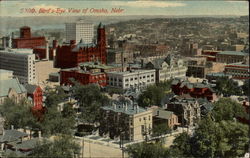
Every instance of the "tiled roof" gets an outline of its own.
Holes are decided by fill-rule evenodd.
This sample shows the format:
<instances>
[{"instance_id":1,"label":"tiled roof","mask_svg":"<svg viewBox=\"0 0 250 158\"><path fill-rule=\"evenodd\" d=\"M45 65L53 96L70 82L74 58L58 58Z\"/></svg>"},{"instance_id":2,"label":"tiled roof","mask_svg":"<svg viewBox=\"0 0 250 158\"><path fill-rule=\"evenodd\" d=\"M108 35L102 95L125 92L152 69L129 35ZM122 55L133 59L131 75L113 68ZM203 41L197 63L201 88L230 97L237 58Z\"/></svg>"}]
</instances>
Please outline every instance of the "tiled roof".
<instances>
[{"instance_id":1,"label":"tiled roof","mask_svg":"<svg viewBox=\"0 0 250 158\"><path fill-rule=\"evenodd\" d=\"M4 80L0 80L0 97L7 96L9 92L10 89L14 89L18 94L27 92L24 86L19 83L18 79L14 78L15 79Z\"/></svg>"}]
</instances>

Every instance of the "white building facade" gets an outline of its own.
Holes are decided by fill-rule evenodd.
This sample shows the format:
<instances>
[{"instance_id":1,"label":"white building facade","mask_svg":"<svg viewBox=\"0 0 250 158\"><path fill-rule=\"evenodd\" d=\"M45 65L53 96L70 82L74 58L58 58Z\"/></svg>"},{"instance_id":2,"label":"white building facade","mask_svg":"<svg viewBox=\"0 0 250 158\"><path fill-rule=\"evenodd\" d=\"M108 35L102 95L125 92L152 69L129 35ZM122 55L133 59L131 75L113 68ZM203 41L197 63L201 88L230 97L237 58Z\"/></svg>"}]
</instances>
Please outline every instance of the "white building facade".
<instances>
[{"instance_id":1,"label":"white building facade","mask_svg":"<svg viewBox=\"0 0 250 158\"><path fill-rule=\"evenodd\" d=\"M10 49L6 50L0 51L0 69L3 69L13 71L13 75L19 79L20 83L25 84L25 83L32 84L36 84L37 80L36 75L35 58L35 54L32 53L32 49Z\"/></svg>"},{"instance_id":2,"label":"white building facade","mask_svg":"<svg viewBox=\"0 0 250 158\"><path fill-rule=\"evenodd\" d=\"M69 42L71 40L75 40L77 44L78 43L79 43L81 39L82 39L84 43L88 44L89 43L93 43L94 35L94 24L92 23L87 22L83 20L81 20L74 23L67 23L65 24L66 30L66 41Z\"/></svg>"},{"instance_id":3,"label":"white building facade","mask_svg":"<svg viewBox=\"0 0 250 158\"><path fill-rule=\"evenodd\" d=\"M149 85L151 85L155 83L155 70L135 70L135 71L117 72L108 72L107 75L108 76L107 81L109 86L119 88L125 89L134 88L143 88Z\"/></svg>"}]
</instances>

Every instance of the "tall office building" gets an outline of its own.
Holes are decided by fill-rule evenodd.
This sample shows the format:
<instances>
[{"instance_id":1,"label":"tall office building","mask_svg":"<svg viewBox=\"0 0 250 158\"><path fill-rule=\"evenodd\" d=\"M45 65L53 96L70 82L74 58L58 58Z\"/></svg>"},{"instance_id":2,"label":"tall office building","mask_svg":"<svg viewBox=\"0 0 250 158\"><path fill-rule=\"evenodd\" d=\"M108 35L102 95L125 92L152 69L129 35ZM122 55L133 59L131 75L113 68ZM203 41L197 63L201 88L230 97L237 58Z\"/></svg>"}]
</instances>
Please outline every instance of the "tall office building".
<instances>
[{"instance_id":1,"label":"tall office building","mask_svg":"<svg viewBox=\"0 0 250 158\"><path fill-rule=\"evenodd\" d=\"M66 41L69 42L71 40L75 40L77 44L82 38L82 41L86 44L92 43L93 42L94 34L94 24L92 23L87 22L83 20L81 20L74 23L66 23Z\"/></svg>"},{"instance_id":2,"label":"tall office building","mask_svg":"<svg viewBox=\"0 0 250 158\"><path fill-rule=\"evenodd\" d=\"M28 83L29 84L35 84L36 82L36 77L35 58L35 54L32 53L32 49L10 49L6 50L0 51L0 69L10 70L13 71L13 75L17 77L22 84Z\"/></svg>"}]
</instances>

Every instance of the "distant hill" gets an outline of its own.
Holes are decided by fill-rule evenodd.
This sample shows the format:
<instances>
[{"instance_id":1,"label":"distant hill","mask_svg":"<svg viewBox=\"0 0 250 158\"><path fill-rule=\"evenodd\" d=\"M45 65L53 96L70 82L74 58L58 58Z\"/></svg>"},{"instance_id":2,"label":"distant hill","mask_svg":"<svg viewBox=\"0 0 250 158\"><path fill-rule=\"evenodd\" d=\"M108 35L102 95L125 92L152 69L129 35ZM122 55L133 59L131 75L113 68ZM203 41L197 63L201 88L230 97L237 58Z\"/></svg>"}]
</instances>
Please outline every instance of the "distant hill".
<instances>
[{"instance_id":1,"label":"distant hill","mask_svg":"<svg viewBox=\"0 0 250 158\"><path fill-rule=\"evenodd\" d=\"M74 22L79 19L85 19L90 22L94 22L92 23L97 24L102 21L105 24L115 23L117 22L131 20L137 19L141 19L166 18L175 18L196 17L209 17L207 16L171 16L159 15L155 16L147 15L138 15L140 16L134 15L136 16L81 16L83 17L77 16L59 16L61 17L55 16L39 16L33 17L35 16L25 17L0 17L0 35L3 35L10 32L15 31L21 27L26 25L32 27L33 30L42 29L54 28L52 29L59 28L64 28L64 24L67 22ZM226 17L224 16L213 16L216 17Z\"/></svg>"}]
</instances>

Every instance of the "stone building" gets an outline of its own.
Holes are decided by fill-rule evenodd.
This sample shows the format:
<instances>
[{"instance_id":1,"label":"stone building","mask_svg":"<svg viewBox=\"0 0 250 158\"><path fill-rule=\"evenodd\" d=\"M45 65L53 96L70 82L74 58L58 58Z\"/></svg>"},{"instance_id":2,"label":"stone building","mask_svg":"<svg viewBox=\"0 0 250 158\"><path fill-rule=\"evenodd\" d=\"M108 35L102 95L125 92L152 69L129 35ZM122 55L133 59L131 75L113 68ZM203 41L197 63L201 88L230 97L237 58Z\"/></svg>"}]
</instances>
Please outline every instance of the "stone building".
<instances>
[{"instance_id":1,"label":"stone building","mask_svg":"<svg viewBox=\"0 0 250 158\"><path fill-rule=\"evenodd\" d=\"M149 136L151 134L152 124L152 111L143 108L134 103L130 100L125 99L125 100L112 101L112 105L103 107L101 109L101 118L100 123L99 134L103 136L106 135L110 137L111 139L120 138L120 137L125 140L133 141L138 140L142 140Z\"/></svg>"},{"instance_id":2,"label":"stone building","mask_svg":"<svg viewBox=\"0 0 250 158\"><path fill-rule=\"evenodd\" d=\"M188 99L184 98L180 99L173 98L169 103L168 101L166 110L174 112L178 117L178 123L182 125L183 126L195 126L198 122L200 120L201 114L200 109L200 105L196 99L194 98L190 98Z\"/></svg>"},{"instance_id":3,"label":"stone building","mask_svg":"<svg viewBox=\"0 0 250 158\"><path fill-rule=\"evenodd\" d=\"M187 67L184 63L183 60L179 59L173 59L175 58L171 55L169 55L164 59L156 59L147 63L145 66L147 68L151 69L155 69L156 71L156 81L157 83L161 81L165 81L174 78L184 78L186 75Z\"/></svg>"}]
</instances>

